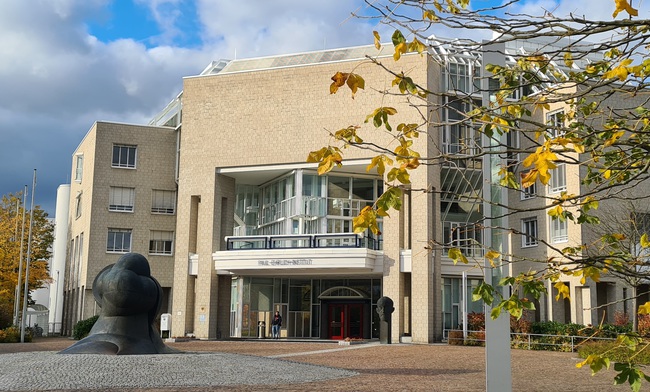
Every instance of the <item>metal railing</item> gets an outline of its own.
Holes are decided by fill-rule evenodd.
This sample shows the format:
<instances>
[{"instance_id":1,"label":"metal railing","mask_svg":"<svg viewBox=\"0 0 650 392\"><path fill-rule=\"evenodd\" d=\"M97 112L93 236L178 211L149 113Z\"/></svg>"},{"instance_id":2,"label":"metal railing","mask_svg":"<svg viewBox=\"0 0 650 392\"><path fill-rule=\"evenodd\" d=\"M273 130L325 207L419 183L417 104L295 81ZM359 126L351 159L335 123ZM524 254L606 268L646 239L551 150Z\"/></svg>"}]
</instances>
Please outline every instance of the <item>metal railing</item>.
<instances>
[{"instance_id":1,"label":"metal railing","mask_svg":"<svg viewBox=\"0 0 650 392\"><path fill-rule=\"evenodd\" d=\"M541 334L527 333L516 333L512 332L510 335L511 348L517 348L531 350L560 351L574 352L578 346L588 341L615 341L615 338L596 337L590 336L562 335ZM467 337L463 337L462 330L452 329L445 329L443 332L443 340L448 341L461 341L469 345L478 345L485 342L485 331L467 331ZM450 332L459 332L458 336L454 336L450 337Z\"/></svg>"},{"instance_id":2,"label":"metal railing","mask_svg":"<svg viewBox=\"0 0 650 392\"><path fill-rule=\"evenodd\" d=\"M366 248L376 250L381 250L381 241L373 238L369 238L359 234L349 233L334 233L332 234L315 234L291 235L229 236L225 237L226 245L226 250L278 249L315 248Z\"/></svg>"}]
</instances>

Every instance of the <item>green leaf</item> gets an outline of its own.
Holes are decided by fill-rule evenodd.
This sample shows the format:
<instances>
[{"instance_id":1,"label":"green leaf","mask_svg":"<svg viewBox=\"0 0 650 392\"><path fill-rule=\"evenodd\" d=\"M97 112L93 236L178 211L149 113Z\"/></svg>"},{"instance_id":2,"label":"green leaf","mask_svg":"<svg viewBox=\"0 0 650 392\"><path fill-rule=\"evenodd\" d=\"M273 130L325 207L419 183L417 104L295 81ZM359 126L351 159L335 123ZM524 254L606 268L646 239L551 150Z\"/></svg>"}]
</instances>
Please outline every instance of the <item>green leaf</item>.
<instances>
[{"instance_id":1,"label":"green leaf","mask_svg":"<svg viewBox=\"0 0 650 392\"><path fill-rule=\"evenodd\" d=\"M482 281L472 292L472 300L474 301L483 300L485 304L491 305L494 300L494 294L495 290L494 287Z\"/></svg>"}]
</instances>

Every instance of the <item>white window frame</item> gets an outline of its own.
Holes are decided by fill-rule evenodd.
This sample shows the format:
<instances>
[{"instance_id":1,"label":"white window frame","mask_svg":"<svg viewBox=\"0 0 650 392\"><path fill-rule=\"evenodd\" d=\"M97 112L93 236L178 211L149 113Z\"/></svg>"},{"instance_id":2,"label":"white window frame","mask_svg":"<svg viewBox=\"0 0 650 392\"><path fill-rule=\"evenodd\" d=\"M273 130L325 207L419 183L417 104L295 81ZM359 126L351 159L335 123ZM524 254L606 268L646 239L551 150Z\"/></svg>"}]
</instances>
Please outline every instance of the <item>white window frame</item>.
<instances>
[{"instance_id":1,"label":"white window frame","mask_svg":"<svg viewBox=\"0 0 650 392\"><path fill-rule=\"evenodd\" d=\"M132 229L108 228L106 251L108 253L128 253L131 251L132 237ZM118 243L122 245L118 247Z\"/></svg>"},{"instance_id":2,"label":"white window frame","mask_svg":"<svg viewBox=\"0 0 650 392\"><path fill-rule=\"evenodd\" d=\"M549 217L550 221L549 225L550 229L550 237L552 243L561 243L568 242L568 222L565 218L564 220L558 219L554 219L551 217Z\"/></svg>"},{"instance_id":3,"label":"white window frame","mask_svg":"<svg viewBox=\"0 0 650 392\"><path fill-rule=\"evenodd\" d=\"M460 91L468 94L472 94L473 80L473 72L471 64L450 60L446 67L447 78L445 78L446 86L445 85L447 91ZM456 71L451 71L453 67ZM462 68L465 72L461 72Z\"/></svg>"},{"instance_id":4,"label":"white window frame","mask_svg":"<svg viewBox=\"0 0 650 392\"><path fill-rule=\"evenodd\" d=\"M538 221L536 217L532 217L530 218L526 218L521 220L522 241L522 248L525 248L538 246L539 242L537 236L538 238L539 228Z\"/></svg>"},{"instance_id":5,"label":"white window frame","mask_svg":"<svg viewBox=\"0 0 650 392\"><path fill-rule=\"evenodd\" d=\"M536 198L537 194L537 186L536 182L531 185L531 186L524 188L522 184L520 196L521 200L528 200Z\"/></svg>"},{"instance_id":6,"label":"white window frame","mask_svg":"<svg viewBox=\"0 0 650 392\"><path fill-rule=\"evenodd\" d=\"M478 134L476 128L464 121L464 114L468 112L470 108L468 104L458 98L448 97L443 112L443 120L445 124L442 133L442 153L453 155L473 155L477 154L479 150L479 146L476 142ZM454 107L457 103L459 107Z\"/></svg>"},{"instance_id":7,"label":"white window frame","mask_svg":"<svg viewBox=\"0 0 650 392\"><path fill-rule=\"evenodd\" d=\"M152 191L152 195L151 214L158 214L171 215L175 214L176 198L176 191L171 190L153 189Z\"/></svg>"},{"instance_id":8,"label":"white window frame","mask_svg":"<svg viewBox=\"0 0 650 392\"><path fill-rule=\"evenodd\" d=\"M564 191L566 191L567 187L566 182L566 163L558 163L556 168L551 170L551 178L549 182L549 193L558 193Z\"/></svg>"},{"instance_id":9,"label":"white window frame","mask_svg":"<svg viewBox=\"0 0 650 392\"><path fill-rule=\"evenodd\" d=\"M83 158L84 158L83 154L79 154L75 156L75 172L74 179L77 183L81 183L83 175Z\"/></svg>"},{"instance_id":10,"label":"white window frame","mask_svg":"<svg viewBox=\"0 0 650 392\"><path fill-rule=\"evenodd\" d=\"M559 117L565 115L564 109L560 109L547 113L546 118L546 124L552 128L548 130L548 135L552 138L556 138L564 135L565 133L563 129L565 124L564 120Z\"/></svg>"},{"instance_id":11,"label":"white window frame","mask_svg":"<svg viewBox=\"0 0 650 392\"><path fill-rule=\"evenodd\" d=\"M151 255L164 255L166 256L173 255L174 243L174 232L172 231L150 230L149 253Z\"/></svg>"},{"instance_id":12,"label":"white window frame","mask_svg":"<svg viewBox=\"0 0 650 392\"><path fill-rule=\"evenodd\" d=\"M129 187L117 187L111 186L109 190L109 203L108 210L112 212L133 212L135 203L135 188Z\"/></svg>"},{"instance_id":13,"label":"white window frame","mask_svg":"<svg viewBox=\"0 0 650 392\"><path fill-rule=\"evenodd\" d=\"M83 192L77 192L77 194L75 200L75 219L77 219L81 217L82 211L82 196Z\"/></svg>"},{"instance_id":14,"label":"white window frame","mask_svg":"<svg viewBox=\"0 0 650 392\"><path fill-rule=\"evenodd\" d=\"M112 155L111 167L116 168L122 168L135 169L137 165L137 146L133 145L117 144L113 144ZM134 158L130 159L132 155ZM117 160L116 157L116 152L117 154Z\"/></svg>"}]
</instances>

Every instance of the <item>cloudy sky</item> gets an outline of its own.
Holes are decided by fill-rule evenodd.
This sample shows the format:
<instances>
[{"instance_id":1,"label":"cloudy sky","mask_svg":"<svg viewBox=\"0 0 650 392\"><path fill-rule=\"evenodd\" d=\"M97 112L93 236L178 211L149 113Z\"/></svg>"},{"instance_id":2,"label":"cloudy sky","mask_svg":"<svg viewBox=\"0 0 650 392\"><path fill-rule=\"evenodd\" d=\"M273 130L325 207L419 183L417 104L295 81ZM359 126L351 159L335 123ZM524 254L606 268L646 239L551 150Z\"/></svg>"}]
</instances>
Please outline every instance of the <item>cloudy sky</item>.
<instances>
[{"instance_id":1,"label":"cloudy sky","mask_svg":"<svg viewBox=\"0 0 650 392\"><path fill-rule=\"evenodd\" d=\"M53 217L57 186L70 181L72 153L94 122L100 120L133 123L146 123L182 90L182 76L199 74L211 60L253 57L367 44L372 44L372 30L386 31L377 22L349 17L352 11L364 13L364 3L359 0L83 0L1 0L0 5L0 136L2 150L0 157L0 195L21 191L24 185L31 185L33 169L38 169L35 201ZM585 0L575 0L561 4L548 0L527 1L528 9L559 10L569 12L604 12L604 17L611 16L613 0Z\"/></svg>"}]
</instances>

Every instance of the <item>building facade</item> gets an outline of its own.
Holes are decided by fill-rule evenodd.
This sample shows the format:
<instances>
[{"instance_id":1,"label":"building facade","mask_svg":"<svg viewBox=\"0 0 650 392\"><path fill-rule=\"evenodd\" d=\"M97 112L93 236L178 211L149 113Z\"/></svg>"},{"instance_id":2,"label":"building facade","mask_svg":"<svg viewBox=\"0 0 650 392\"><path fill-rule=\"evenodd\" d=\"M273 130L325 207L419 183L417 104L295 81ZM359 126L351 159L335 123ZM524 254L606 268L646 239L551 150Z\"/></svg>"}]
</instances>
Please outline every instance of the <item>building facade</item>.
<instances>
[{"instance_id":1,"label":"building facade","mask_svg":"<svg viewBox=\"0 0 650 392\"><path fill-rule=\"evenodd\" d=\"M431 57L411 53L394 63L391 48L359 47L213 63L199 75L184 78L183 92L147 126L96 122L73 155L63 329L68 332L74 322L97 313L91 293L94 276L123 253L132 251L146 254L166 296L164 311L171 314L171 336L193 336L206 339L255 336L270 329L271 315L278 310L283 318L282 337L335 339L379 337L376 301L384 295L394 300L391 340L421 343L440 341L448 329L459 328L467 311L483 312L483 303L471 301L471 291L483 280L484 246L492 241L482 230L487 206L479 200L499 164L510 164L519 172L524 170L509 155L497 163L487 158L457 159L477 154L485 142L474 128L453 124L467 111L465 101L456 98L469 96L479 104L490 98L480 80L486 58L447 42L433 40ZM395 108L390 124L428 124L427 136L414 139L412 148L424 155L442 157L439 165L423 165L411 174L411 187L404 192L402 209L380 220L381 234L353 233L352 219L382 193L386 179L367 167L377 150L366 148L347 148L343 165L324 175L318 175L316 163L306 163L307 154L330 144L335 131L360 122L379 106ZM566 277L576 301L540 301L531 319L595 323L601 312L595 305L608 305L607 318L624 305L609 304L625 296L625 285L614 280L581 285L578 278ZM516 214L500 223L518 228L502 241L505 251L527 258L545 259L557 251L529 238L543 238L552 243L581 243L585 234L580 227L557 225L542 211ZM388 68L400 71L437 93L417 102L369 88L357 92L352 100L346 93L329 94L329 78L338 71L362 74L368 86L390 90L394 76L367 61L366 56L377 56ZM557 182L544 189L503 192L505 202L520 206L549 203L547 195L580 187L578 173L557 171ZM390 146L394 138L389 130L365 125L377 146ZM472 261L467 265L456 265L446 254L451 247L457 248ZM562 108L558 107L535 114L551 121ZM504 273L514 274L532 266L512 263ZM520 143L514 132L506 144Z\"/></svg>"},{"instance_id":2,"label":"building facade","mask_svg":"<svg viewBox=\"0 0 650 392\"><path fill-rule=\"evenodd\" d=\"M164 295L163 308L166 312L170 306L173 277L173 250L175 223L176 184L175 179L177 140L176 131L172 128L97 122L91 128L72 156L72 179L69 192L69 213L67 225L67 255L64 280L62 334L70 335L76 322L99 313L92 292L93 281L99 272L107 266L116 262L121 255L129 251L141 253L149 259L153 276L160 282ZM57 225L61 224L57 215Z\"/></svg>"}]
</instances>

